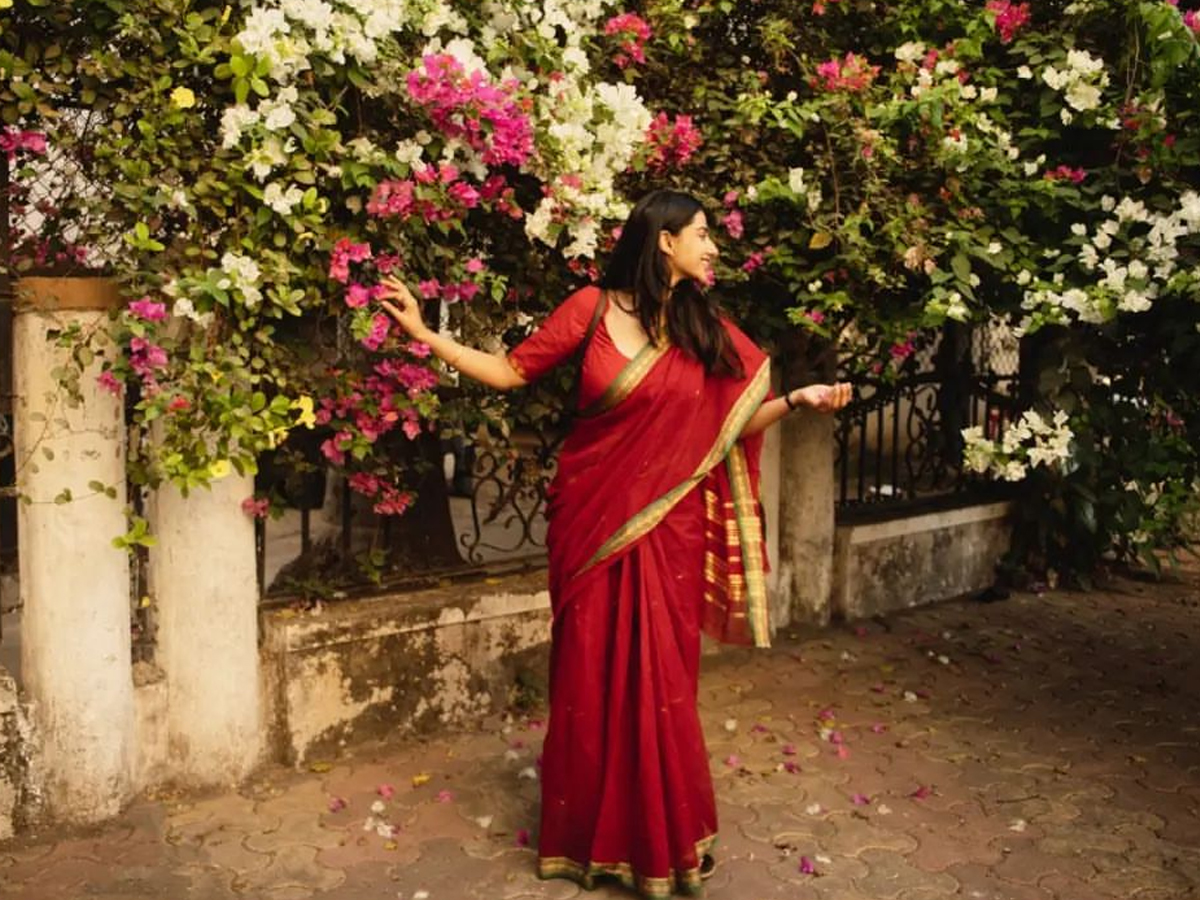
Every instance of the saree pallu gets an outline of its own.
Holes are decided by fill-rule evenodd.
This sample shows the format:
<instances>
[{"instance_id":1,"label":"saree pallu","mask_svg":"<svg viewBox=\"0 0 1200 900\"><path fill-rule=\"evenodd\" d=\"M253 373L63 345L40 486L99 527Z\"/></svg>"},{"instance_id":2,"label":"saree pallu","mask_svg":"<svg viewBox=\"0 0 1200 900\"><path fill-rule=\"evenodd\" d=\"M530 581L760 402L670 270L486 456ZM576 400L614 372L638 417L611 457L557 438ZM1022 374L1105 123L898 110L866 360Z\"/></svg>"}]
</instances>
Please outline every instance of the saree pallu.
<instances>
[{"instance_id":1,"label":"saree pallu","mask_svg":"<svg viewBox=\"0 0 1200 900\"><path fill-rule=\"evenodd\" d=\"M763 543L756 502L759 439L739 440L740 432L767 395L767 363L762 353L736 328L728 326L747 373L743 379L707 377L701 365L675 349L649 346L621 367L619 374L576 422L563 447L548 499L550 583L553 611L549 727L543 753L539 876L572 878L590 889L598 875L612 876L648 897L699 893L701 860L716 838L717 820L709 763L696 704L701 630L729 642L766 644Z\"/></svg>"}]
</instances>

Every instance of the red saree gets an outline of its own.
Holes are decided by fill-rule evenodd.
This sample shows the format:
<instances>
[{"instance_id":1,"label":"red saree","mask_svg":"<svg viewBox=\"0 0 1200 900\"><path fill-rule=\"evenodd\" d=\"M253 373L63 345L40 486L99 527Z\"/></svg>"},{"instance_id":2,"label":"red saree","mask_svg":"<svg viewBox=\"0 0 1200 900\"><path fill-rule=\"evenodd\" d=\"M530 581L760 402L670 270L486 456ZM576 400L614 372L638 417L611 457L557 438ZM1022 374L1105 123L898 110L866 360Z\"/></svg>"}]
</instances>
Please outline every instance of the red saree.
<instances>
[{"instance_id":1,"label":"red saree","mask_svg":"<svg viewBox=\"0 0 1200 900\"><path fill-rule=\"evenodd\" d=\"M611 875L650 898L699 891L701 859L716 838L717 824L709 763L696 706L701 629L723 641L767 644L762 536L756 501L760 439L739 440L740 432L768 394L768 363L761 351L733 325L726 323L747 372L744 379L708 377L700 364L675 348L647 346L631 360L620 355L602 322L584 358L580 396L581 412L563 446L548 501L548 546L553 619L549 729L544 747L539 876L571 878L591 888L597 875ZM531 380L571 355L582 338L599 295L595 287L573 293L509 358L515 369Z\"/></svg>"}]
</instances>

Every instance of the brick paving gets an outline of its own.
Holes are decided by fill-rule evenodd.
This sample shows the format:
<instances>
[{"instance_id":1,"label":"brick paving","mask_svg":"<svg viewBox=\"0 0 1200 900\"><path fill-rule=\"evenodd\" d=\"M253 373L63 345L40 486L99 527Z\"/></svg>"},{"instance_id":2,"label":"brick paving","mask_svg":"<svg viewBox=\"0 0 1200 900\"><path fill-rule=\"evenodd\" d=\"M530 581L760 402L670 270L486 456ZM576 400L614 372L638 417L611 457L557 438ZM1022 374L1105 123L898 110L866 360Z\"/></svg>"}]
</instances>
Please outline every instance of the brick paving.
<instances>
[{"instance_id":1,"label":"brick paving","mask_svg":"<svg viewBox=\"0 0 1200 900\"><path fill-rule=\"evenodd\" d=\"M1200 575L1194 562L1163 583L1123 579L1092 593L1019 594L996 604L959 601L825 630L783 635L772 651L728 650L705 657L700 701L709 740L721 822L718 869L706 888L710 900L943 900L1182 900L1200 896ZM418 741L364 746L303 771L268 769L234 794L147 797L102 828L34 834L0 846L1 900L130 900L190 898L277 900L454 900L633 896L612 886L588 894L567 881L539 882L533 873L537 802L536 761L544 731L537 710L515 717L493 716L473 730Z\"/></svg>"}]
</instances>

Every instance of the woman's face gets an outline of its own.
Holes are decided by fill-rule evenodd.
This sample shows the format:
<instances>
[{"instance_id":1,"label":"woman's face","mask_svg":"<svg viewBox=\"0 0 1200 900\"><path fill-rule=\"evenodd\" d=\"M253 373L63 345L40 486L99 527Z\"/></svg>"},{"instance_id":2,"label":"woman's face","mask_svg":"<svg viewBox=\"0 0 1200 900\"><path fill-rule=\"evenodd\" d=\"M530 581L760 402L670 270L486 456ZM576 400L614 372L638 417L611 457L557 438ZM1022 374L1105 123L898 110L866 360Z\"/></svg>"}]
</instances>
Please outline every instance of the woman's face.
<instances>
[{"instance_id":1,"label":"woman's face","mask_svg":"<svg viewBox=\"0 0 1200 900\"><path fill-rule=\"evenodd\" d=\"M676 234L664 230L660 235L659 247L668 263L672 286L686 278L690 278L702 284L710 284L713 278L713 265L718 255L718 250L710 235L706 217L704 211L698 211L689 223Z\"/></svg>"}]
</instances>

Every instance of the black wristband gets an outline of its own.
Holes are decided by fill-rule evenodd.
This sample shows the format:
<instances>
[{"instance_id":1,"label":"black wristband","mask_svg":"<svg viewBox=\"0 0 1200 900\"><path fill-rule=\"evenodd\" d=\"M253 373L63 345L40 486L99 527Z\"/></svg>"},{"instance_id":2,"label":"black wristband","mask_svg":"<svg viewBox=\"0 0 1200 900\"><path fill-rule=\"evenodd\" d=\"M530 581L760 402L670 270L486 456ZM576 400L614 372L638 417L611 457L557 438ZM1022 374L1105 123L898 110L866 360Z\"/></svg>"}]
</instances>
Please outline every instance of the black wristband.
<instances>
[{"instance_id":1,"label":"black wristband","mask_svg":"<svg viewBox=\"0 0 1200 900\"><path fill-rule=\"evenodd\" d=\"M792 391L785 391L784 397L785 403L789 410L794 411L798 409L800 405L792 403Z\"/></svg>"}]
</instances>

